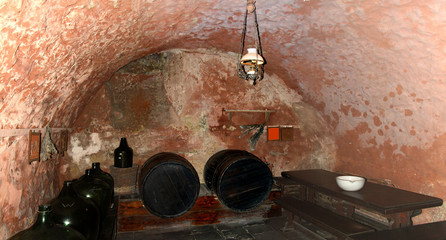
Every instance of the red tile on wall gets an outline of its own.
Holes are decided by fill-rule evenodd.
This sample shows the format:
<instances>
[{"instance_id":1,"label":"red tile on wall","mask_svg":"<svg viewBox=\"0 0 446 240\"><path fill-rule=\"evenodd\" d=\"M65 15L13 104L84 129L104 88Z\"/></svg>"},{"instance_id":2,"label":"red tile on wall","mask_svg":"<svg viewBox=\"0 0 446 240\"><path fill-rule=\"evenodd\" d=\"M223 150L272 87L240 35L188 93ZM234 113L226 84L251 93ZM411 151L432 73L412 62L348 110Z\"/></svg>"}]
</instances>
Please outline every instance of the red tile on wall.
<instances>
[{"instance_id":1,"label":"red tile on wall","mask_svg":"<svg viewBox=\"0 0 446 240\"><path fill-rule=\"evenodd\" d=\"M278 127L268 127L268 141L280 141L280 128Z\"/></svg>"}]
</instances>

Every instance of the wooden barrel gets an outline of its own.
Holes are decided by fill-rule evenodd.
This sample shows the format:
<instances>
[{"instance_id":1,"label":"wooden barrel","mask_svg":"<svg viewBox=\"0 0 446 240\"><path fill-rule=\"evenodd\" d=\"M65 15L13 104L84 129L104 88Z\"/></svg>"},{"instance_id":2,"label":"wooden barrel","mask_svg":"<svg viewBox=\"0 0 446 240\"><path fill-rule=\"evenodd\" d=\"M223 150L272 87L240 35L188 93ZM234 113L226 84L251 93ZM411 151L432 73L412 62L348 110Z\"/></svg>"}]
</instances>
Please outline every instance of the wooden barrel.
<instances>
[{"instance_id":1,"label":"wooden barrel","mask_svg":"<svg viewBox=\"0 0 446 240\"><path fill-rule=\"evenodd\" d=\"M267 165L256 156L244 150L237 150L229 149L218 152L209 158L205 166L204 175L206 186L216 194L222 204L235 211L241 212L250 210L260 205L269 195L273 181L272 174Z\"/></svg>"},{"instance_id":2,"label":"wooden barrel","mask_svg":"<svg viewBox=\"0 0 446 240\"><path fill-rule=\"evenodd\" d=\"M199 194L200 184L198 174L190 163L184 158L174 153L162 152L153 156L146 161L142 167L139 176L139 181L138 185L139 189L140 197L145 207L150 213L163 218L171 218L181 216L191 209L195 203Z\"/></svg>"}]
</instances>

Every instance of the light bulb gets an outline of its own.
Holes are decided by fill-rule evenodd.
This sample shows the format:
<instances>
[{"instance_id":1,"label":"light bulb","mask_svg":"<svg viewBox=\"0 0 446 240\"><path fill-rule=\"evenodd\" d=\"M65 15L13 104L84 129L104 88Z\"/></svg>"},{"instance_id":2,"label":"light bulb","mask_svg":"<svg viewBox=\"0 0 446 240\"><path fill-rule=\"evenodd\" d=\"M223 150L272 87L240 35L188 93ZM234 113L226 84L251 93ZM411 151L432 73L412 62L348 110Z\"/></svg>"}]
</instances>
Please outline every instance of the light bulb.
<instances>
[{"instance_id":1,"label":"light bulb","mask_svg":"<svg viewBox=\"0 0 446 240\"><path fill-rule=\"evenodd\" d=\"M255 67L254 65L251 65L249 71L246 73L250 75L255 75L256 74Z\"/></svg>"}]
</instances>

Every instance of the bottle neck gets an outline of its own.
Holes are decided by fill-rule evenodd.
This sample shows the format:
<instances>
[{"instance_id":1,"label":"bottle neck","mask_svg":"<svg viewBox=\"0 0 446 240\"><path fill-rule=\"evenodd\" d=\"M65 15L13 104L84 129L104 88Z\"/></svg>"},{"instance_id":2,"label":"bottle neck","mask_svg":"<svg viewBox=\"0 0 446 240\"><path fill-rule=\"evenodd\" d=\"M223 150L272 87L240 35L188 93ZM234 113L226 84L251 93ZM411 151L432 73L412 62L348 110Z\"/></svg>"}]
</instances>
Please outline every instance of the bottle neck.
<instances>
[{"instance_id":1,"label":"bottle neck","mask_svg":"<svg viewBox=\"0 0 446 240\"><path fill-rule=\"evenodd\" d=\"M72 181L65 181L62 189L60 192L59 197L64 196L75 196L77 195L72 184Z\"/></svg>"},{"instance_id":2,"label":"bottle neck","mask_svg":"<svg viewBox=\"0 0 446 240\"><path fill-rule=\"evenodd\" d=\"M38 210L37 219L34 225L34 226L41 225L49 225L53 223L53 222L51 218L51 205L40 205Z\"/></svg>"},{"instance_id":3,"label":"bottle neck","mask_svg":"<svg viewBox=\"0 0 446 240\"><path fill-rule=\"evenodd\" d=\"M92 169L96 170L100 169L100 163L99 162L95 162L93 163L92 164Z\"/></svg>"},{"instance_id":4,"label":"bottle neck","mask_svg":"<svg viewBox=\"0 0 446 240\"><path fill-rule=\"evenodd\" d=\"M121 138L120 145L120 147L126 147L127 149L128 145L126 138Z\"/></svg>"},{"instance_id":5,"label":"bottle neck","mask_svg":"<svg viewBox=\"0 0 446 240\"><path fill-rule=\"evenodd\" d=\"M49 219L50 220L49 216L50 218L50 213L48 212L39 212L37 216L37 219L36 224L48 224Z\"/></svg>"}]
</instances>

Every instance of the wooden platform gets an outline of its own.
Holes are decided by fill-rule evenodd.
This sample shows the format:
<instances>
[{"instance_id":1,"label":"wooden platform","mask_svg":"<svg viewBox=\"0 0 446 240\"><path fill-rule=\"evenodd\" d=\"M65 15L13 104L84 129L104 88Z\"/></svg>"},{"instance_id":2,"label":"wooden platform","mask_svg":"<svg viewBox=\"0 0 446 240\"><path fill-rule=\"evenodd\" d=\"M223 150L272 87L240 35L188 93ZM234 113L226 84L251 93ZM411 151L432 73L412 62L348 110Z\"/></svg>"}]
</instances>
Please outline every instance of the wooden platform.
<instances>
[{"instance_id":1,"label":"wooden platform","mask_svg":"<svg viewBox=\"0 0 446 240\"><path fill-rule=\"evenodd\" d=\"M190 211L183 215L175 218L165 219L158 217L150 213L142 204L141 200L137 199L121 199L118 206L118 232L164 229L165 230L190 226L204 225L220 223L246 223L252 221L257 221L263 219L281 216L281 209L273 201L280 196L280 191L272 191L266 201L257 208L251 211L238 213L231 210L220 203L215 195L205 196L199 196L195 204Z\"/></svg>"},{"instance_id":2,"label":"wooden platform","mask_svg":"<svg viewBox=\"0 0 446 240\"><path fill-rule=\"evenodd\" d=\"M300 200L296 198L289 196L284 196L274 200L277 204L289 212L289 224L293 224L294 216L298 219L304 219L311 222L317 226L331 233L336 236L340 239L345 239L345 238L363 233L374 232L374 229L370 227L364 225L351 219L344 217L333 212L329 210L312 203Z\"/></svg>"}]
</instances>

